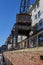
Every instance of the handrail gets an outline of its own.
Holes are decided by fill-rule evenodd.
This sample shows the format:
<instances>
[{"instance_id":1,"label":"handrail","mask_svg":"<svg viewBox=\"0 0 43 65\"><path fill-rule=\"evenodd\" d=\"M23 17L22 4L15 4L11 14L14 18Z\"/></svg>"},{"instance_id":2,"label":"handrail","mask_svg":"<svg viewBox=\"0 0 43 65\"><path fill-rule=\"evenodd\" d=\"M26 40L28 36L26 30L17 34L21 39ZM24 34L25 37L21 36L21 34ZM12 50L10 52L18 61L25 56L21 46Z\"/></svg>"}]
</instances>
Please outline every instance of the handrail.
<instances>
[{"instance_id":1,"label":"handrail","mask_svg":"<svg viewBox=\"0 0 43 65\"><path fill-rule=\"evenodd\" d=\"M37 37L39 35L42 33L43 33L43 31L42 31L38 33L37 34L25 39L20 42L16 43L15 42L15 47L14 44L12 48L14 49L12 50L16 49L14 50L18 49L16 50L21 49L28 48L32 48L39 47L39 42L37 42ZM33 41L33 46L31 46L32 42L29 42L34 38L36 38L35 40L36 42Z\"/></svg>"}]
</instances>

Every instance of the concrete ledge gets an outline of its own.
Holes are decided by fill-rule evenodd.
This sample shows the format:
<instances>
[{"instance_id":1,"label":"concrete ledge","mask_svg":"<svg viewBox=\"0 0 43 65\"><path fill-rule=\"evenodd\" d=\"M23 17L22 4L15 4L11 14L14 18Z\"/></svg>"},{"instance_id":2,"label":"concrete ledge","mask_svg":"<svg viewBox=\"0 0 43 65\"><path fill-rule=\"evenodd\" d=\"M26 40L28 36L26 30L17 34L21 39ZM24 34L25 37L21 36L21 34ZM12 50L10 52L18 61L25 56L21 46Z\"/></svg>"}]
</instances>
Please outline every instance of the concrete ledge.
<instances>
[{"instance_id":1,"label":"concrete ledge","mask_svg":"<svg viewBox=\"0 0 43 65\"><path fill-rule=\"evenodd\" d=\"M25 52L28 51L28 52L37 52L37 51L43 51L43 47L36 47L36 48L25 48L25 49L20 49L20 50L12 50L12 52ZM7 51L5 53L10 51ZM10 52L11 52L11 51Z\"/></svg>"}]
</instances>

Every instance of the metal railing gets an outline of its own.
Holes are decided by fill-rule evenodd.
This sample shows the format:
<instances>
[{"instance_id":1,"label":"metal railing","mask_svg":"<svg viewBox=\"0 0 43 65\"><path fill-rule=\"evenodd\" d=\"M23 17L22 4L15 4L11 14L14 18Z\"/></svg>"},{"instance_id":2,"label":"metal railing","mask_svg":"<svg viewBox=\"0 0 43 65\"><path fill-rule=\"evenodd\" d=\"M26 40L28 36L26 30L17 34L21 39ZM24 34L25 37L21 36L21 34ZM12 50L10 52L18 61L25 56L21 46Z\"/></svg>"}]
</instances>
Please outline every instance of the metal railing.
<instances>
[{"instance_id":1,"label":"metal railing","mask_svg":"<svg viewBox=\"0 0 43 65\"><path fill-rule=\"evenodd\" d=\"M15 43L12 45L13 47L10 48L13 48L13 51L15 49L15 50L17 49L18 50L18 49L25 49L25 48L35 48L35 47L42 47L43 45L40 45L40 44L43 44L39 42L38 38L39 38L39 35L42 35L43 34L43 31L40 32L40 33L38 33L36 35L30 37L28 39L27 38L18 43ZM39 43L40 43L40 44Z\"/></svg>"}]
</instances>

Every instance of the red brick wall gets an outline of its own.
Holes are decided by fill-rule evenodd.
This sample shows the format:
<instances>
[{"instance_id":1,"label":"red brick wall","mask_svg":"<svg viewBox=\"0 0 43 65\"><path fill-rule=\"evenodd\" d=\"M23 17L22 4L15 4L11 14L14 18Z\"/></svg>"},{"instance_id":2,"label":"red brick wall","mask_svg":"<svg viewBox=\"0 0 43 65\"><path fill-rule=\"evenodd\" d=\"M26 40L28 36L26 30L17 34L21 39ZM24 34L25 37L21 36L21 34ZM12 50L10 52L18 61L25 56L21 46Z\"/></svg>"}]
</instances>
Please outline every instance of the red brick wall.
<instances>
[{"instance_id":1,"label":"red brick wall","mask_svg":"<svg viewBox=\"0 0 43 65\"><path fill-rule=\"evenodd\" d=\"M43 65L43 60L40 59L40 55L43 55L43 51L32 51L26 50L28 51L23 50L25 51L22 50L20 51L12 51L3 53L5 58L9 59L10 61L10 63L11 61L13 65Z\"/></svg>"}]
</instances>

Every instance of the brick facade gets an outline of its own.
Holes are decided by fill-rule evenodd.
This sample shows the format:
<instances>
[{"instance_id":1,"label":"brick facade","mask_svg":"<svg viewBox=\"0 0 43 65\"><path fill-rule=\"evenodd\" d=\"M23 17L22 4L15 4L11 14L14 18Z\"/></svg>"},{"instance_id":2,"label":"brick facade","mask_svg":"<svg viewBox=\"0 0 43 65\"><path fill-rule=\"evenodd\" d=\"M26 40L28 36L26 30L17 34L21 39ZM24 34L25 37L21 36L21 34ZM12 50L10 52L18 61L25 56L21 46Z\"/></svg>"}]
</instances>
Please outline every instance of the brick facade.
<instances>
[{"instance_id":1,"label":"brick facade","mask_svg":"<svg viewBox=\"0 0 43 65\"><path fill-rule=\"evenodd\" d=\"M10 62L11 63L14 65L43 65L43 59L42 60L40 56L42 56L43 57L43 49L41 48L37 49L39 48L34 48L36 49L27 49L23 50L11 51L3 53L3 54L5 58L6 60L7 58L6 62L7 60L7 65L12 65L8 63L8 59Z\"/></svg>"}]
</instances>

